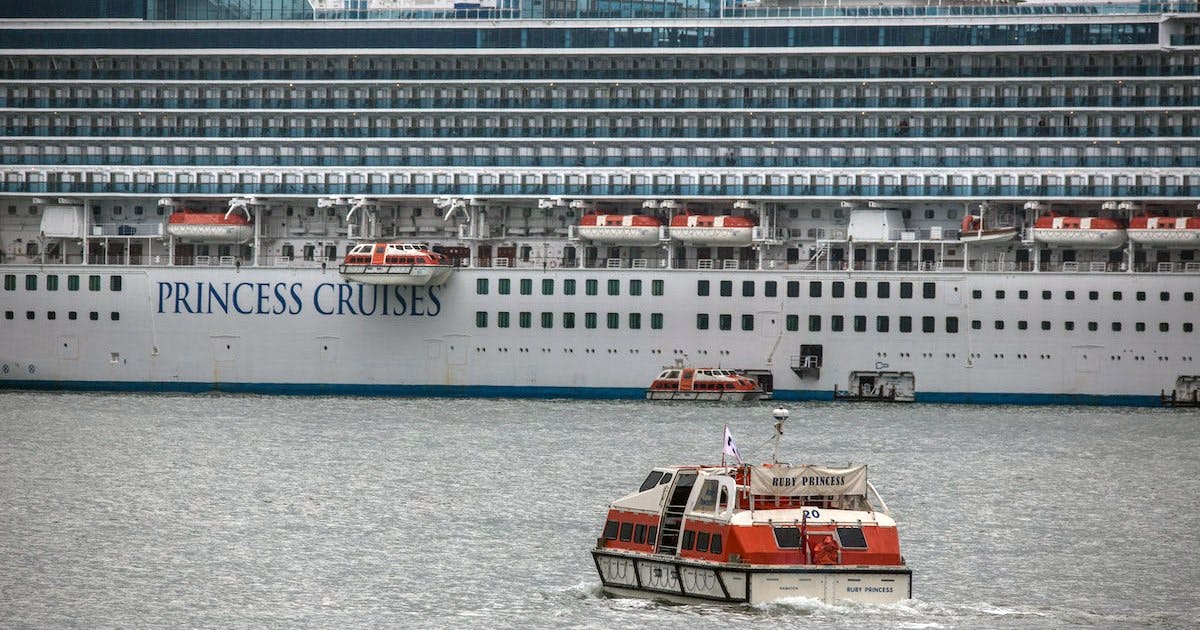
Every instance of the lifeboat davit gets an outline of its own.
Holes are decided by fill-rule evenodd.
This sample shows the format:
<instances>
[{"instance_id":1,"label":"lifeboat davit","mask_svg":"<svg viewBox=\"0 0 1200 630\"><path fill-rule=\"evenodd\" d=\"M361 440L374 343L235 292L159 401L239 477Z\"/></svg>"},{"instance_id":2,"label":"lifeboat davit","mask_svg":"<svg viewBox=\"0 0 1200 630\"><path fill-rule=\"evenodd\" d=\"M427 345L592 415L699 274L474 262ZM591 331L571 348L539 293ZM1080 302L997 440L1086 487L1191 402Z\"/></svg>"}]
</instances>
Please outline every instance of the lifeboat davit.
<instances>
[{"instance_id":1,"label":"lifeboat davit","mask_svg":"<svg viewBox=\"0 0 1200 630\"><path fill-rule=\"evenodd\" d=\"M657 400L743 401L763 399L765 392L756 381L745 376L734 370L715 368L668 367L663 369L645 392L645 399Z\"/></svg>"},{"instance_id":2,"label":"lifeboat davit","mask_svg":"<svg viewBox=\"0 0 1200 630\"><path fill-rule=\"evenodd\" d=\"M637 490L608 504L604 525L592 552L603 590L610 595L651 598L683 603L713 603L758 604L802 596L829 603L844 601L887 605L912 598L912 571L902 556L897 523L869 480L866 465L829 466L781 463L776 455L772 462L755 465L743 463L730 431L725 428L722 452L730 457L729 465L678 465L653 467ZM775 409L775 454L788 411Z\"/></svg>"},{"instance_id":3,"label":"lifeboat davit","mask_svg":"<svg viewBox=\"0 0 1200 630\"><path fill-rule=\"evenodd\" d=\"M348 253L338 269L341 276L349 281L375 285L405 285L414 286L437 285L445 283L453 272L454 267L449 258L420 244L379 242L358 244Z\"/></svg>"},{"instance_id":4,"label":"lifeboat davit","mask_svg":"<svg viewBox=\"0 0 1200 630\"><path fill-rule=\"evenodd\" d=\"M1014 226L995 227L987 224L982 216L967 214L962 223L959 237L960 241L972 243L999 243L1011 240L1018 235L1018 229Z\"/></svg>"},{"instance_id":5,"label":"lifeboat davit","mask_svg":"<svg viewBox=\"0 0 1200 630\"><path fill-rule=\"evenodd\" d=\"M1120 219L1097 217L1068 217L1051 214L1037 219L1032 231L1034 240L1054 246L1094 249L1112 249L1120 246L1126 241L1126 231L1124 222Z\"/></svg>"},{"instance_id":6,"label":"lifeboat davit","mask_svg":"<svg viewBox=\"0 0 1200 630\"><path fill-rule=\"evenodd\" d=\"M598 242L625 244L648 244L657 243L659 239L662 223L659 219L653 217L638 215L606 214L589 213L582 217L577 230L579 237Z\"/></svg>"},{"instance_id":7,"label":"lifeboat davit","mask_svg":"<svg viewBox=\"0 0 1200 630\"><path fill-rule=\"evenodd\" d=\"M1163 247L1185 247L1194 248L1200 245L1200 217L1167 217L1142 216L1132 218L1127 232L1130 240L1143 245Z\"/></svg>"},{"instance_id":8,"label":"lifeboat davit","mask_svg":"<svg viewBox=\"0 0 1200 630\"><path fill-rule=\"evenodd\" d=\"M166 229L167 233L185 242L220 243L240 244L249 241L253 236L253 224L242 214L231 214L182 210L174 213L169 217Z\"/></svg>"},{"instance_id":9,"label":"lifeboat davit","mask_svg":"<svg viewBox=\"0 0 1200 630\"><path fill-rule=\"evenodd\" d=\"M695 245L736 246L746 246L752 243L755 219L740 216L708 215L686 213L674 216L671 220L670 235L672 239Z\"/></svg>"}]
</instances>

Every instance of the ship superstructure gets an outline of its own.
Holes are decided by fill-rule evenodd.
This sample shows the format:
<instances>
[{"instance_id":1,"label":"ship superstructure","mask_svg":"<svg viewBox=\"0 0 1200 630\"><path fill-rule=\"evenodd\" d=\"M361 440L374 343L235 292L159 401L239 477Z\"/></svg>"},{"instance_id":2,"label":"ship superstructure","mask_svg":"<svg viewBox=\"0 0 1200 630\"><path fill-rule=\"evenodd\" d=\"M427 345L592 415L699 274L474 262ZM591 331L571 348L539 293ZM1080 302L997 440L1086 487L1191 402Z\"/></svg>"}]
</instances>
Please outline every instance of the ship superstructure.
<instances>
[{"instance_id":1,"label":"ship superstructure","mask_svg":"<svg viewBox=\"0 0 1200 630\"><path fill-rule=\"evenodd\" d=\"M1195 2L508 2L481 3L129 0L88 5L0 2L0 239L4 285L0 295L0 386L641 396L647 375L684 356L702 365L770 370L778 398L911 399L922 400L1151 403L1194 396L1200 377L1195 294L1200 291L1200 9ZM338 276L347 254L360 242L425 244L457 266L445 283L404 286L361 285Z\"/></svg>"}]
</instances>

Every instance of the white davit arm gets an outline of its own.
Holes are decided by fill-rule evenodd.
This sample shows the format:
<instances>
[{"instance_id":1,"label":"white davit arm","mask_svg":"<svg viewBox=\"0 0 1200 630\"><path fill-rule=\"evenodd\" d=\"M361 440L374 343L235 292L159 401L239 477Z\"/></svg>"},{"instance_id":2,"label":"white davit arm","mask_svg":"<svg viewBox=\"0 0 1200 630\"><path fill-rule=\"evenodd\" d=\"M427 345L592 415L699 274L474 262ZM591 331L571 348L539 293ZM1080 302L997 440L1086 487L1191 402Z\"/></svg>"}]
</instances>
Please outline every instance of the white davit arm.
<instances>
[{"instance_id":1,"label":"white davit arm","mask_svg":"<svg viewBox=\"0 0 1200 630\"><path fill-rule=\"evenodd\" d=\"M886 515L893 516L890 510L874 486L868 480L867 487L871 495L873 495L878 504L881 509L880 511Z\"/></svg>"}]
</instances>

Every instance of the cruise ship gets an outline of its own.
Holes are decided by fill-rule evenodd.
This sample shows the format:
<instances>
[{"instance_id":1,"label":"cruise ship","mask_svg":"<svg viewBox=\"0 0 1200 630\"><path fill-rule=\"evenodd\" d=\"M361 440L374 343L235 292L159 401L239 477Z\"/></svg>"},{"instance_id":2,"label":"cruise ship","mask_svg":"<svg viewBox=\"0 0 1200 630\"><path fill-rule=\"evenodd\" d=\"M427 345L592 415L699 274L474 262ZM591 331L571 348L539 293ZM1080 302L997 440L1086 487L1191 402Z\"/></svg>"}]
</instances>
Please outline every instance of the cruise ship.
<instances>
[{"instance_id":1,"label":"cruise ship","mask_svg":"<svg viewBox=\"0 0 1200 630\"><path fill-rule=\"evenodd\" d=\"M778 399L1137 405L1194 405L1200 390L1200 256L1200 8L1195 0L1102 2L697 0L115 0L94 2L0 0L0 388L639 398L664 367L683 366L750 374Z\"/></svg>"}]
</instances>

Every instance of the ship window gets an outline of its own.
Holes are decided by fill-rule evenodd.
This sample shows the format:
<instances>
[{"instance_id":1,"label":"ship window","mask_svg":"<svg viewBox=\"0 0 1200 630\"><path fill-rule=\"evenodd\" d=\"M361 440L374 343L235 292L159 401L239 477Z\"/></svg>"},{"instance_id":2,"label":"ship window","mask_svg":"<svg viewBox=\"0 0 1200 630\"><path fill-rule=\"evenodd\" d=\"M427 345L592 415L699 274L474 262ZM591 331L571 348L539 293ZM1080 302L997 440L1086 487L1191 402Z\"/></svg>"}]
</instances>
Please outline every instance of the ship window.
<instances>
[{"instance_id":1,"label":"ship window","mask_svg":"<svg viewBox=\"0 0 1200 630\"><path fill-rule=\"evenodd\" d=\"M532 280L528 278L522 278L519 282L519 290L521 295L532 295Z\"/></svg>"},{"instance_id":2,"label":"ship window","mask_svg":"<svg viewBox=\"0 0 1200 630\"><path fill-rule=\"evenodd\" d=\"M725 331L731 330L732 326L732 316L729 314L721 314L718 316L719 320L719 329Z\"/></svg>"},{"instance_id":3,"label":"ship window","mask_svg":"<svg viewBox=\"0 0 1200 630\"><path fill-rule=\"evenodd\" d=\"M610 279L607 283L607 294L610 296L616 296L620 295L619 289L620 285L620 281L617 279Z\"/></svg>"},{"instance_id":4,"label":"ship window","mask_svg":"<svg viewBox=\"0 0 1200 630\"><path fill-rule=\"evenodd\" d=\"M646 524L636 524L634 531L634 536L633 541L638 544L644 544L646 541Z\"/></svg>"},{"instance_id":5,"label":"ship window","mask_svg":"<svg viewBox=\"0 0 1200 630\"><path fill-rule=\"evenodd\" d=\"M647 543L653 545L657 543L658 527L655 525L651 525L648 530L647 537Z\"/></svg>"},{"instance_id":6,"label":"ship window","mask_svg":"<svg viewBox=\"0 0 1200 630\"><path fill-rule=\"evenodd\" d=\"M1161 322L1159 325L1159 331L1162 332L1169 332L1169 324L1166 322Z\"/></svg>"},{"instance_id":7,"label":"ship window","mask_svg":"<svg viewBox=\"0 0 1200 630\"><path fill-rule=\"evenodd\" d=\"M697 285L697 296L708 296L710 293L709 280L698 280Z\"/></svg>"},{"instance_id":8,"label":"ship window","mask_svg":"<svg viewBox=\"0 0 1200 630\"><path fill-rule=\"evenodd\" d=\"M777 297L777 281L764 281L764 297Z\"/></svg>"},{"instance_id":9,"label":"ship window","mask_svg":"<svg viewBox=\"0 0 1200 630\"><path fill-rule=\"evenodd\" d=\"M842 332L844 329L844 317L840 315L832 315L830 322L830 330L833 332Z\"/></svg>"},{"instance_id":10,"label":"ship window","mask_svg":"<svg viewBox=\"0 0 1200 630\"><path fill-rule=\"evenodd\" d=\"M709 327L709 318L708 314L697 314L697 329L702 330L707 330Z\"/></svg>"},{"instance_id":11,"label":"ship window","mask_svg":"<svg viewBox=\"0 0 1200 630\"><path fill-rule=\"evenodd\" d=\"M819 332L821 329L821 315L810 315L808 319L808 327L811 332Z\"/></svg>"},{"instance_id":12,"label":"ship window","mask_svg":"<svg viewBox=\"0 0 1200 630\"><path fill-rule=\"evenodd\" d=\"M1028 322L1025 320L1019 320L1017 324L1018 329L1021 330L1027 330L1028 328Z\"/></svg>"},{"instance_id":13,"label":"ship window","mask_svg":"<svg viewBox=\"0 0 1200 630\"><path fill-rule=\"evenodd\" d=\"M811 281L809 284L809 293L810 297L817 298L822 297L822 283L818 281ZM790 293L790 288L789 291L789 296L791 296Z\"/></svg>"},{"instance_id":14,"label":"ship window","mask_svg":"<svg viewBox=\"0 0 1200 630\"><path fill-rule=\"evenodd\" d=\"M110 319L113 321L117 321L121 318L119 312L111 312L110 315Z\"/></svg>"},{"instance_id":15,"label":"ship window","mask_svg":"<svg viewBox=\"0 0 1200 630\"><path fill-rule=\"evenodd\" d=\"M1135 325L1135 331L1138 332L1145 332L1146 328L1146 326L1144 322L1136 322Z\"/></svg>"},{"instance_id":16,"label":"ship window","mask_svg":"<svg viewBox=\"0 0 1200 630\"><path fill-rule=\"evenodd\" d=\"M598 295L598 280L594 279L587 279L585 282L585 291L586 295L593 296Z\"/></svg>"},{"instance_id":17,"label":"ship window","mask_svg":"<svg viewBox=\"0 0 1200 630\"><path fill-rule=\"evenodd\" d=\"M699 552L708 552L709 550L710 534L707 532L697 532L695 550Z\"/></svg>"},{"instance_id":18,"label":"ship window","mask_svg":"<svg viewBox=\"0 0 1200 630\"><path fill-rule=\"evenodd\" d=\"M519 312L519 326L522 328L530 328L532 323L532 319L531 312Z\"/></svg>"},{"instance_id":19,"label":"ship window","mask_svg":"<svg viewBox=\"0 0 1200 630\"><path fill-rule=\"evenodd\" d=\"M1050 300L1052 296L1052 292L1048 290L1043 290L1042 293L1042 299L1045 300Z\"/></svg>"},{"instance_id":20,"label":"ship window","mask_svg":"<svg viewBox=\"0 0 1200 630\"><path fill-rule=\"evenodd\" d=\"M1170 296L1169 292L1160 292L1160 301L1166 302L1170 300Z\"/></svg>"},{"instance_id":21,"label":"ship window","mask_svg":"<svg viewBox=\"0 0 1200 630\"><path fill-rule=\"evenodd\" d=\"M484 311L476 311L476 324L477 328L487 328L488 313Z\"/></svg>"},{"instance_id":22,"label":"ship window","mask_svg":"<svg viewBox=\"0 0 1200 630\"><path fill-rule=\"evenodd\" d=\"M793 332L798 331L799 327L799 316L794 314L787 314L785 320L786 330Z\"/></svg>"},{"instance_id":23,"label":"ship window","mask_svg":"<svg viewBox=\"0 0 1200 630\"><path fill-rule=\"evenodd\" d=\"M922 316L922 329L924 333L935 333L935 318L931 316ZM955 330L952 332L957 332L957 318L955 318L953 323ZM949 318L947 318L947 332L950 332L949 328L951 323Z\"/></svg>"},{"instance_id":24,"label":"ship window","mask_svg":"<svg viewBox=\"0 0 1200 630\"><path fill-rule=\"evenodd\" d=\"M101 280L99 275L89 275L89 291L99 291L101 287Z\"/></svg>"},{"instance_id":25,"label":"ship window","mask_svg":"<svg viewBox=\"0 0 1200 630\"><path fill-rule=\"evenodd\" d=\"M1114 332L1120 332L1122 328L1122 326L1121 322L1112 322L1112 323L1111 327Z\"/></svg>"},{"instance_id":26,"label":"ship window","mask_svg":"<svg viewBox=\"0 0 1200 630\"><path fill-rule=\"evenodd\" d=\"M1005 326L1004 321L1002 320L995 320L994 324L994 328L997 330L1003 330Z\"/></svg>"},{"instance_id":27,"label":"ship window","mask_svg":"<svg viewBox=\"0 0 1200 630\"><path fill-rule=\"evenodd\" d=\"M5 319L10 320L14 319L14 312L10 310L9 311L5 311Z\"/></svg>"},{"instance_id":28,"label":"ship window","mask_svg":"<svg viewBox=\"0 0 1200 630\"><path fill-rule=\"evenodd\" d=\"M638 296L642 295L642 281L639 279L631 279L629 282L629 296Z\"/></svg>"},{"instance_id":29,"label":"ship window","mask_svg":"<svg viewBox=\"0 0 1200 630\"><path fill-rule=\"evenodd\" d=\"M511 280L507 278L503 278L498 280L498 293L502 295L506 295L510 294L511 290Z\"/></svg>"},{"instance_id":30,"label":"ship window","mask_svg":"<svg viewBox=\"0 0 1200 630\"><path fill-rule=\"evenodd\" d=\"M606 314L606 325L608 329L619 329L619 320L620 318L619 313L611 312Z\"/></svg>"},{"instance_id":31,"label":"ship window","mask_svg":"<svg viewBox=\"0 0 1200 630\"><path fill-rule=\"evenodd\" d=\"M478 278L476 284L476 289L477 295L484 295L488 294L488 278Z\"/></svg>"},{"instance_id":32,"label":"ship window","mask_svg":"<svg viewBox=\"0 0 1200 630\"><path fill-rule=\"evenodd\" d=\"M1122 299L1122 292L1118 291L1114 291L1112 294L1112 300L1115 301L1121 301Z\"/></svg>"},{"instance_id":33,"label":"ship window","mask_svg":"<svg viewBox=\"0 0 1200 630\"><path fill-rule=\"evenodd\" d=\"M902 333L912 333L912 316L900 316L899 321L899 331Z\"/></svg>"},{"instance_id":34,"label":"ship window","mask_svg":"<svg viewBox=\"0 0 1200 630\"><path fill-rule=\"evenodd\" d=\"M1027 290L1019 290L1018 295L1019 299L1024 300L1028 299L1029 294Z\"/></svg>"},{"instance_id":35,"label":"ship window","mask_svg":"<svg viewBox=\"0 0 1200 630\"><path fill-rule=\"evenodd\" d=\"M886 299L890 297L890 283L886 282L879 282L877 285L877 297L881 299Z\"/></svg>"},{"instance_id":36,"label":"ship window","mask_svg":"<svg viewBox=\"0 0 1200 630\"><path fill-rule=\"evenodd\" d=\"M554 295L554 279L543 279L541 285L541 291L542 295Z\"/></svg>"},{"instance_id":37,"label":"ship window","mask_svg":"<svg viewBox=\"0 0 1200 630\"><path fill-rule=\"evenodd\" d=\"M542 312L540 317L541 323L541 327L545 329L553 328L553 312Z\"/></svg>"},{"instance_id":38,"label":"ship window","mask_svg":"<svg viewBox=\"0 0 1200 630\"><path fill-rule=\"evenodd\" d=\"M497 326L500 328L508 328L510 325L510 312L497 312Z\"/></svg>"},{"instance_id":39,"label":"ship window","mask_svg":"<svg viewBox=\"0 0 1200 630\"><path fill-rule=\"evenodd\" d=\"M1065 293L1065 299L1068 300L1074 300L1075 298L1075 292L1072 290L1067 290Z\"/></svg>"},{"instance_id":40,"label":"ship window","mask_svg":"<svg viewBox=\"0 0 1200 630\"><path fill-rule=\"evenodd\" d=\"M923 297L926 299L934 299L936 296L936 284L932 282L924 282L923 285Z\"/></svg>"},{"instance_id":41,"label":"ship window","mask_svg":"<svg viewBox=\"0 0 1200 630\"><path fill-rule=\"evenodd\" d=\"M563 312L562 315L562 327L565 329L571 329L575 328L575 314L572 312Z\"/></svg>"},{"instance_id":42,"label":"ship window","mask_svg":"<svg viewBox=\"0 0 1200 630\"><path fill-rule=\"evenodd\" d=\"M110 291L118 292L122 290L122 276L115 275L110 277Z\"/></svg>"},{"instance_id":43,"label":"ship window","mask_svg":"<svg viewBox=\"0 0 1200 630\"><path fill-rule=\"evenodd\" d=\"M1074 329L1074 322L1072 321L1065 321L1064 324L1064 329L1068 331L1073 331Z\"/></svg>"},{"instance_id":44,"label":"ship window","mask_svg":"<svg viewBox=\"0 0 1200 630\"><path fill-rule=\"evenodd\" d=\"M786 293L787 297L792 298L798 298L800 294L800 283L797 281L788 281L786 284ZM812 283L817 285L819 288L819 283Z\"/></svg>"},{"instance_id":45,"label":"ship window","mask_svg":"<svg viewBox=\"0 0 1200 630\"><path fill-rule=\"evenodd\" d=\"M876 324L877 332L884 333L889 331L889 316L876 316Z\"/></svg>"},{"instance_id":46,"label":"ship window","mask_svg":"<svg viewBox=\"0 0 1200 630\"><path fill-rule=\"evenodd\" d=\"M576 291L576 283L575 279L564 279L563 284L563 295L575 295Z\"/></svg>"},{"instance_id":47,"label":"ship window","mask_svg":"<svg viewBox=\"0 0 1200 630\"><path fill-rule=\"evenodd\" d=\"M858 527L838 527L836 531L839 544L843 549L854 549L863 550L867 549L867 543L862 529Z\"/></svg>"},{"instance_id":48,"label":"ship window","mask_svg":"<svg viewBox=\"0 0 1200 630\"><path fill-rule=\"evenodd\" d=\"M93 312L89 312L89 320L93 321L97 321L99 320L99 316L98 312L92 311Z\"/></svg>"},{"instance_id":49,"label":"ship window","mask_svg":"<svg viewBox=\"0 0 1200 630\"><path fill-rule=\"evenodd\" d=\"M971 328L974 330L980 330L982 326L981 324L981 320L972 320L971 323Z\"/></svg>"},{"instance_id":50,"label":"ship window","mask_svg":"<svg viewBox=\"0 0 1200 630\"><path fill-rule=\"evenodd\" d=\"M913 296L913 282L900 282L900 299L911 299Z\"/></svg>"},{"instance_id":51,"label":"ship window","mask_svg":"<svg viewBox=\"0 0 1200 630\"><path fill-rule=\"evenodd\" d=\"M1094 332L1098 330L1098 323L1093 321L1089 321L1087 326L1089 331L1090 331Z\"/></svg>"},{"instance_id":52,"label":"ship window","mask_svg":"<svg viewBox=\"0 0 1200 630\"><path fill-rule=\"evenodd\" d=\"M1182 323L1182 329L1184 333L1189 333L1193 332L1193 323L1189 322Z\"/></svg>"},{"instance_id":53,"label":"ship window","mask_svg":"<svg viewBox=\"0 0 1200 630\"><path fill-rule=\"evenodd\" d=\"M1194 300L1194 293L1192 292L1185 292L1184 295L1184 301L1189 302L1195 301Z\"/></svg>"},{"instance_id":54,"label":"ship window","mask_svg":"<svg viewBox=\"0 0 1200 630\"><path fill-rule=\"evenodd\" d=\"M4 278L4 287L6 291L14 291L16 287L16 276L13 274L6 274Z\"/></svg>"},{"instance_id":55,"label":"ship window","mask_svg":"<svg viewBox=\"0 0 1200 630\"><path fill-rule=\"evenodd\" d=\"M1041 323L1041 329L1045 331L1047 331L1051 330L1051 322L1047 320L1042 320Z\"/></svg>"},{"instance_id":56,"label":"ship window","mask_svg":"<svg viewBox=\"0 0 1200 630\"><path fill-rule=\"evenodd\" d=\"M838 281L834 281L832 284L832 288L831 293L833 298L840 298L844 297L844 282Z\"/></svg>"},{"instance_id":57,"label":"ship window","mask_svg":"<svg viewBox=\"0 0 1200 630\"><path fill-rule=\"evenodd\" d=\"M26 314L26 319L31 320L35 319L35 312L33 311L27 311Z\"/></svg>"},{"instance_id":58,"label":"ship window","mask_svg":"<svg viewBox=\"0 0 1200 630\"><path fill-rule=\"evenodd\" d=\"M627 542L632 540L633 528L633 523L629 522L622 522L619 527L619 540L623 542Z\"/></svg>"},{"instance_id":59,"label":"ship window","mask_svg":"<svg viewBox=\"0 0 1200 630\"><path fill-rule=\"evenodd\" d=\"M597 313L593 312L586 312L585 315L585 328L590 329L597 329L597 324L598 318Z\"/></svg>"},{"instance_id":60,"label":"ship window","mask_svg":"<svg viewBox=\"0 0 1200 630\"><path fill-rule=\"evenodd\" d=\"M1005 291L1003 290L996 290L995 293L995 299L1000 300L1005 298Z\"/></svg>"},{"instance_id":61,"label":"ship window","mask_svg":"<svg viewBox=\"0 0 1200 630\"><path fill-rule=\"evenodd\" d=\"M715 512L717 508L719 482L714 479L709 479L704 481L696 501L692 509L698 512Z\"/></svg>"},{"instance_id":62,"label":"ship window","mask_svg":"<svg viewBox=\"0 0 1200 630\"><path fill-rule=\"evenodd\" d=\"M719 282L719 288L720 296L724 297L728 297L732 296L732 281L724 280Z\"/></svg>"},{"instance_id":63,"label":"ship window","mask_svg":"<svg viewBox=\"0 0 1200 630\"><path fill-rule=\"evenodd\" d=\"M616 540L620 524L619 522L612 520L606 522L603 537L608 540Z\"/></svg>"},{"instance_id":64,"label":"ship window","mask_svg":"<svg viewBox=\"0 0 1200 630\"><path fill-rule=\"evenodd\" d=\"M688 550L693 549L695 538L695 532L692 530L685 530L682 537L681 549Z\"/></svg>"},{"instance_id":65,"label":"ship window","mask_svg":"<svg viewBox=\"0 0 1200 630\"><path fill-rule=\"evenodd\" d=\"M867 282L855 282L854 287L854 294L856 298L863 298L867 297Z\"/></svg>"},{"instance_id":66,"label":"ship window","mask_svg":"<svg viewBox=\"0 0 1200 630\"><path fill-rule=\"evenodd\" d=\"M72 321L76 320L77 318L77 312L73 311L69 311L68 314L68 319Z\"/></svg>"},{"instance_id":67,"label":"ship window","mask_svg":"<svg viewBox=\"0 0 1200 630\"><path fill-rule=\"evenodd\" d=\"M652 280L651 289L651 294L654 296L660 296L664 295L664 281L660 279Z\"/></svg>"},{"instance_id":68,"label":"ship window","mask_svg":"<svg viewBox=\"0 0 1200 630\"><path fill-rule=\"evenodd\" d=\"M709 552L715 554L719 554L723 552L722 535L719 533L714 533L712 536L709 548Z\"/></svg>"},{"instance_id":69,"label":"ship window","mask_svg":"<svg viewBox=\"0 0 1200 630\"><path fill-rule=\"evenodd\" d=\"M643 482L639 488L639 492L644 492L658 485L659 481L663 476L663 471L651 471Z\"/></svg>"},{"instance_id":70,"label":"ship window","mask_svg":"<svg viewBox=\"0 0 1200 630\"><path fill-rule=\"evenodd\" d=\"M628 329L641 329L641 313L628 313Z\"/></svg>"},{"instance_id":71,"label":"ship window","mask_svg":"<svg viewBox=\"0 0 1200 630\"><path fill-rule=\"evenodd\" d=\"M25 289L31 291L36 291L38 283L37 280L37 275L30 274L25 276Z\"/></svg>"},{"instance_id":72,"label":"ship window","mask_svg":"<svg viewBox=\"0 0 1200 630\"><path fill-rule=\"evenodd\" d=\"M1140 291L1136 292L1136 300L1139 301L1145 301L1146 299L1146 293L1143 291Z\"/></svg>"},{"instance_id":73,"label":"ship window","mask_svg":"<svg viewBox=\"0 0 1200 630\"><path fill-rule=\"evenodd\" d=\"M1099 292L1097 291L1089 291L1088 298L1089 300L1094 301L1098 300L1099 298Z\"/></svg>"},{"instance_id":74,"label":"ship window","mask_svg":"<svg viewBox=\"0 0 1200 630\"><path fill-rule=\"evenodd\" d=\"M972 291L972 298L975 299L981 299L982 297L982 291L977 289L973 290Z\"/></svg>"},{"instance_id":75,"label":"ship window","mask_svg":"<svg viewBox=\"0 0 1200 630\"><path fill-rule=\"evenodd\" d=\"M755 281L743 281L742 286L742 291L743 297L753 297L755 294Z\"/></svg>"},{"instance_id":76,"label":"ship window","mask_svg":"<svg viewBox=\"0 0 1200 630\"><path fill-rule=\"evenodd\" d=\"M754 330L754 315L750 314L743 314L741 317L741 327L743 331L750 331Z\"/></svg>"},{"instance_id":77,"label":"ship window","mask_svg":"<svg viewBox=\"0 0 1200 630\"><path fill-rule=\"evenodd\" d=\"M48 311L47 314L47 319L51 320L55 320L56 318L56 312L54 311Z\"/></svg>"},{"instance_id":78,"label":"ship window","mask_svg":"<svg viewBox=\"0 0 1200 630\"><path fill-rule=\"evenodd\" d=\"M664 321L662 313L651 313L651 328L655 330L659 330L663 329L663 323Z\"/></svg>"},{"instance_id":79,"label":"ship window","mask_svg":"<svg viewBox=\"0 0 1200 630\"><path fill-rule=\"evenodd\" d=\"M800 545L800 539L799 530L794 527L773 527L774 534L778 547L782 549L798 549Z\"/></svg>"}]
</instances>

